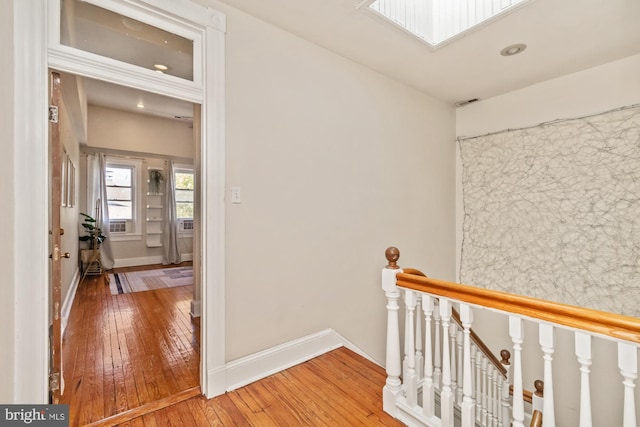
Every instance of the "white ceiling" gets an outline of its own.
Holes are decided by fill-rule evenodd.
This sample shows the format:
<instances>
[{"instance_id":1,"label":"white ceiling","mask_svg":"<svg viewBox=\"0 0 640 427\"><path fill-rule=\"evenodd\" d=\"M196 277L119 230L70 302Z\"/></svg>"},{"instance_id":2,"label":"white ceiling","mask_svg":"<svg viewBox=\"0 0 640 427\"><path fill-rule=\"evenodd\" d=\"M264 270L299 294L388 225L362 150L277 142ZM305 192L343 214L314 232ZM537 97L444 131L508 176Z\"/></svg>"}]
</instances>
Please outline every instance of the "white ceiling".
<instances>
[{"instance_id":1,"label":"white ceiling","mask_svg":"<svg viewBox=\"0 0 640 427\"><path fill-rule=\"evenodd\" d=\"M454 42L434 50L416 38L383 21L371 12L355 7L361 0L220 0L226 3L321 46L450 103L476 98L485 99L539 82L585 69L635 54L640 53L640 0L533 0L526 5ZM528 46L524 52L511 58L498 54L505 46L521 42Z\"/></svg>"},{"instance_id":2,"label":"white ceiling","mask_svg":"<svg viewBox=\"0 0 640 427\"><path fill-rule=\"evenodd\" d=\"M83 78L84 86L87 97L88 104L102 106L129 112L185 121L192 122L193 112L193 103L139 90L91 79ZM144 108L137 107L138 103L144 104Z\"/></svg>"},{"instance_id":3,"label":"white ceiling","mask_svg":"<svg viewBox=\"0 0 640 427\"><path fill-rule=\"evenodd\" d=\"M221 1L343 56L449 103L455 103L474 98L485 99L540 82L640 53L640 0L533 0L509 14L435 50L416 38L386 22L365 8L357 9L358 0L221 0ZM192 104L88 80L86 89L90 103L167 117L192 115ZM523 42L528 48L522 53L512 57L503 57L499 53L506 45ZM135 105L142 98L146 107L144 111L136 110ZM137 55L144 55L145 49L136 49Z\"/></svg>"}]
</instances>

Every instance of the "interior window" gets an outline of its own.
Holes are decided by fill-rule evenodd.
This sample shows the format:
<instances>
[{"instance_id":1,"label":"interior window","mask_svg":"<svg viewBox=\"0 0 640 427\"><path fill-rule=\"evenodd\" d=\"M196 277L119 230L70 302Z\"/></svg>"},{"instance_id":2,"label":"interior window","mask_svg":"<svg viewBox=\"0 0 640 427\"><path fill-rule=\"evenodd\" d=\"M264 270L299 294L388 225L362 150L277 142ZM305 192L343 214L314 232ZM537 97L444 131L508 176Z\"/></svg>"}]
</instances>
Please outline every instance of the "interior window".
<instances>
[{"instance_id":1,"label":"interior window","mask_svg":"<svg viewBox=\"0 0 640 427\"><path fill-rule=\"evenodd\" d=\"M126 160L112 160L107 162L105 173L105 181L107 193L108 210L110 225L110 232L128 234L134 233L136 226L138 210L137 201L138 193L138 165L134 162Z\"/></svg>"},{"instance_id":2,"label":"interior window","mask_svg":"<svg viewBox=\"0 0 640 427\"><path fill-rule=\"evenodd\" d=\"M61 21L60 44L102 56L191 81L194 81L194 44L193 40L97 6L81 0L68 0L61 3Z\"/></svg>"},{"instance_id":3,"label":"interior window","mask_svg":"<svg viewBox=\"0 0 640 427\"><path fill-rule=\"evenodd\" d=\"M174 170L175 180L175 189L176 211L179 227L179 232L188 234L193 232L194 198L194 176L193 169L187 168L177 168Z\"/></svg>"}]
</instances>

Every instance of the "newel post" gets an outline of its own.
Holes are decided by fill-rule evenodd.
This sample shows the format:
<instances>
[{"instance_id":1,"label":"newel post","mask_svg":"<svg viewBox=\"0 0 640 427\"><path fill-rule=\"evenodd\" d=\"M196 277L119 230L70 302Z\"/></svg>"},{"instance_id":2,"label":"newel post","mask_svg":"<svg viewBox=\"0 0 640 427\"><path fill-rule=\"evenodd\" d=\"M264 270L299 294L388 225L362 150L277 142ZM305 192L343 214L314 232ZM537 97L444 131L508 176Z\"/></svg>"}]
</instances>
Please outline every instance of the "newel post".
<instances>
[{"instance_id":1,"label":"newel post","mask_svg":"<svg viewBox=\"0 0 640 427\"><path fill-rule=\"evenodd\" d=\"M397 264L400 254L398 249L394 247L390 247L384 252L388 263L382 271L382 288L387 299L387 330L386 353L386 367L387 377L385 386L383 388L383 410L393 416L396 417L396 399L400 395L402 390L400 377L401 373L401 360L400 343L399 320L398 322L400 292L396 285L396 274L402 271Z\"/></svg>"}]
</instances>

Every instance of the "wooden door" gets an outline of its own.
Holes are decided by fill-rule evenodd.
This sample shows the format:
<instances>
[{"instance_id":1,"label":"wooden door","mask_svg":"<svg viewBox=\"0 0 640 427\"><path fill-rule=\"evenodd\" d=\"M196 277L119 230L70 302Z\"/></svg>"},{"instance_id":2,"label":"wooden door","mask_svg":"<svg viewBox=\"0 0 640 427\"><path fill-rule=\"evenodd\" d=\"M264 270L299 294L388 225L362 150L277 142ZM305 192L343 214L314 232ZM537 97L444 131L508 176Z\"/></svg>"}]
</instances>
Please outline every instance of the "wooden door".
<instances>
[{"instance_id":1,"label":"wooden door","mask_svg":"<svg viewBox=\"0 0 640 427\"><path fill-rule=\"evenodd\" d=\"M60 138L58 112L61 108L62 101L60 83L60 74L50 71L50 96L49 119L50 126L49 141L50 160L49 164L51 185L49 194L50 200L50 216L49 220L50 228L50 276L49 280L50 292L50 350L49 389L50 403L59 403L62 391L61 334L61 297L62 267L61 262L63 258L69 258L69 254L62 251L61 246L61 236L64 232L61 228L61 210L63 190L63 163L64 159L63 152L63 146Z\"/></svg>"}]
</instances>

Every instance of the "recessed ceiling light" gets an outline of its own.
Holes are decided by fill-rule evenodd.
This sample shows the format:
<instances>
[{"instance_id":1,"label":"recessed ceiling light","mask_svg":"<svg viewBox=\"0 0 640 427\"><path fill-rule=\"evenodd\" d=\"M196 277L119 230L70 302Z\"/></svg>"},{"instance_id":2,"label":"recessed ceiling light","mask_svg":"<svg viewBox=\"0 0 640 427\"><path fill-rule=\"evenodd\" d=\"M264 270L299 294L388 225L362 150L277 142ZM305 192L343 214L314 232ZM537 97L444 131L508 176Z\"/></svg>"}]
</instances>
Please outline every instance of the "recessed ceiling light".
<instances>
[{"instance_id":1,"label":"recessed ceiling light","mask_svg":"<svg viewBox=\"0 0 640 427\"><path fill-rule=\"evenodd\" d=\"M140 101L137 105L137 108L143 109L144 108L144 104L141 102Z\"/></svg>"},{"instance_id":2,"label":"recessed ceiling light","mask_svg":"<svg viewBox=\"0 0 640 427\"><path fill-rule=\"evenodd\" d=\"M501 50L500 54L503 56L512 56L520 53L525 50L527 46L524 44L514 44L508 46Z\"/></svg>"},{"instance_id":3,"label":"recessed ceiling light","mask_svg":"<svg viewBox=\"0 0 640 427\"><path fill-rule=\"evenodd\" d=\"M170 68L168 66L161 64L154 64L154 68L157 70L162 71L166 71Z\"/></svg>"}]
</instances>

